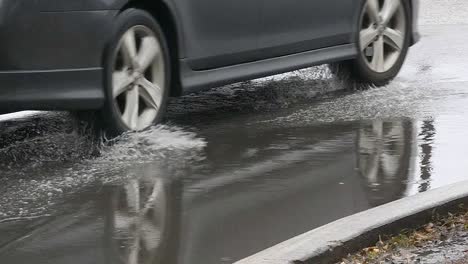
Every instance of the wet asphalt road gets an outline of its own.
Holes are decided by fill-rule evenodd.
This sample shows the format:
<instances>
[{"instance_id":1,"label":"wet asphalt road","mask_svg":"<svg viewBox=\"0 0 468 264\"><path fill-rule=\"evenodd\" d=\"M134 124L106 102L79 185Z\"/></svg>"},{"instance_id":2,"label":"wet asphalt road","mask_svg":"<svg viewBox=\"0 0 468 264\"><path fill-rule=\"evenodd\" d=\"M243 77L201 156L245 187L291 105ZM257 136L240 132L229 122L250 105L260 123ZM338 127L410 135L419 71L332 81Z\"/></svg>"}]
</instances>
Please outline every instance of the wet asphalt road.
<instances>
[{"instance_id":1,"label":"wet asphalt road","mask_svg":"<svg viewBox=\"0 0 468 264\"><path fill-rule=\"evenodd\" d=\"M77 124L67 113L38 113L14 119L0 115L0 263L58 263L179 263L200 264L231 263L282 241L339 218L413 194L467 179L468 130L468 5L462 1L425 0L423 4L421 23L422 41L412 49L404 69L397 79L388 87L361 91L342 90L347 86L332 79L324 66L264 79L223 87L173 100L170 106L168 123L148 131L126 135L109 144L101 144L92 138L84 124Z\"/></svg>"}]
</instances>

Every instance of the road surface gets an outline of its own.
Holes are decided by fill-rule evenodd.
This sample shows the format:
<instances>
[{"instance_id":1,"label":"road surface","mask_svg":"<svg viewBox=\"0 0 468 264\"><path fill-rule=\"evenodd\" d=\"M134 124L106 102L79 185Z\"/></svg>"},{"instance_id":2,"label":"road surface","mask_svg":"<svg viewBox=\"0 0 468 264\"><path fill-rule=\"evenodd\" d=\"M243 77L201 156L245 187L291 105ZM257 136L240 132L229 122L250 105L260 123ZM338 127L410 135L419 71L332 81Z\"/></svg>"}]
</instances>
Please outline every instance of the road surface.
<instances>
[{"instance_id":1,"label":"road surface","mask_svg":"<svg viewBox=\"0 0 468 264\"><path fill-rule=\"evenodd\" d=\"M0 116L0 263L68 263L175 263L204 264L231 263L285 240L339 218L413 194L467 179L468 131L468 5L462 0L422 0L421 23L422 41L412 48L404 68L396 80L387 87L356 91L345 90L345 85L331 78L326 67L317 67L296 72L219 88L172 100L167 123L145 132L128 134L110 143L103 144L92 137L85 124L78 124L66 113L31 112Z\"/></svg>"}]
</instances>

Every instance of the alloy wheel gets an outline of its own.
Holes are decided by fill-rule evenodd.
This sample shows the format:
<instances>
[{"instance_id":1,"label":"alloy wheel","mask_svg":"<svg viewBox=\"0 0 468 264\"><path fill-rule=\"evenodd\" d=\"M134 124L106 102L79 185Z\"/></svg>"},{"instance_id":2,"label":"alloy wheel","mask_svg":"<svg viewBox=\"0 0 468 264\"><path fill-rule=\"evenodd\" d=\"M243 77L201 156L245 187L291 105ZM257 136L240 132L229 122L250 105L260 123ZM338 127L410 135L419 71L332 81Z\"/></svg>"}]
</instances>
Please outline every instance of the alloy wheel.
<instances>
[{"instance_id":1,"label":"alloy wheel","mask_svg":"<svg viewBox=\"0 0 468 264\"><path fill-rule=\"evenodd\" d=\"M162 107L165 85L165 64L160 42L153 31L149 28L143 25L139 25L130 28L122 36L117 46L117 55L115 58L112 76L112 93L114 104L118 108L122 122L127 126L129 130L142 130L152 125Z\"/></svg>"},{"instance_id":2,"label":"alloy wheel","mask_svg":"<svg viewBox=\"0 0 468 264\"><path fill-rule=\"evenodd\" d=\"M361 53L364 57L365 61L369 68L375 72L382 73L386 72L392 68L397 62L405 45L407 23L406 19L404 6L401 0L367 0L363 10L360 22L359 43L359 48Z\"/></svg>"}]
</instances>

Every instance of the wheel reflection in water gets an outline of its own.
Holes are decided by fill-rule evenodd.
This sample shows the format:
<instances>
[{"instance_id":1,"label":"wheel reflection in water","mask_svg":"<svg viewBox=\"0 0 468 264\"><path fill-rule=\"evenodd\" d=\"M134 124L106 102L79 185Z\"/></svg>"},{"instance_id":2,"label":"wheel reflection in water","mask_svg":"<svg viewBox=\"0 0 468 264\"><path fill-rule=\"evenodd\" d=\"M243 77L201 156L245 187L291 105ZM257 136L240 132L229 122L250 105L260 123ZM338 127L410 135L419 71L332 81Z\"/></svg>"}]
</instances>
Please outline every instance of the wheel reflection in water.
<instances>
[{"instance_id":1,"label":"wheel reflection in water","mask_svg":"<svg viewBox=\"0 0 468 264\"><path fill-rule=\"evenodd\" d=\"M403 197L407 189L407 185L411 174L413 154L415 139L413 124L409 121L382 121L378 120L371 123L360 128L358 135L358 147L357 164L360 174L365 182L366 188L370 188L369 195L369 201L374 206L380 205L394 200Z\"/></svg>"},{"instance_id":2,"label":"wheel reflection in water","mask_svg":"<svg viewBox=\"0 0 468 264\"><path fill-rule=\"evenodd\" d=\"M115 191L111 199L111 206L107 221L106 229L106 239L110 242L109 249L111 251L109 255L110 263L141 264L146 263L150 264L162 263L164 249L168 234L168 227L170 219L168 200L169 185L167 179L151 176L155 174L143 173L143 176L137 179L133 179Z\"/></svg>"}]
</instances>

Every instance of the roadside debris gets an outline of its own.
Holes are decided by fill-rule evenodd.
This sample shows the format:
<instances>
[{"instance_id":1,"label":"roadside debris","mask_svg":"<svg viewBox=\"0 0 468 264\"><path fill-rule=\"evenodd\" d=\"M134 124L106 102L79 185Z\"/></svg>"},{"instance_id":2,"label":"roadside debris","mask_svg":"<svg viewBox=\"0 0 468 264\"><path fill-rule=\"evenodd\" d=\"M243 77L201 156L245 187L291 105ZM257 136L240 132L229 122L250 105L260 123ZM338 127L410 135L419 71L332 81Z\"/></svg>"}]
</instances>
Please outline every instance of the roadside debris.
<instances>
[{"instance_id":1,"label":"roadside debris","mask_svg":"<svg viewBox=\"0 0 468 264\"><path fill-rule=\"evenodd\" d=\"M431 264L433 263L468 264L468 211L466 207L462 206L464 210L463 213L451 214L444 216L435 216L432 222L427 224L416 230L404 230L397 236L386 238L381 238L379 242L374 246L363 249L359 252L349 256L341 261L340 264L384 264L423 263Z\"/></svg>"}]
</instances>

